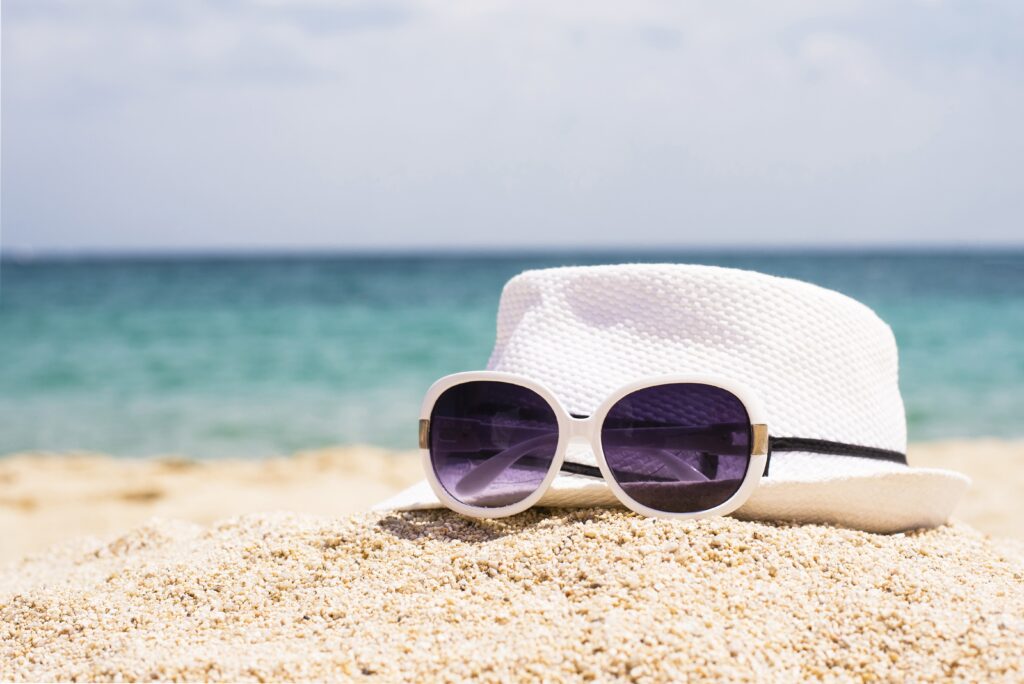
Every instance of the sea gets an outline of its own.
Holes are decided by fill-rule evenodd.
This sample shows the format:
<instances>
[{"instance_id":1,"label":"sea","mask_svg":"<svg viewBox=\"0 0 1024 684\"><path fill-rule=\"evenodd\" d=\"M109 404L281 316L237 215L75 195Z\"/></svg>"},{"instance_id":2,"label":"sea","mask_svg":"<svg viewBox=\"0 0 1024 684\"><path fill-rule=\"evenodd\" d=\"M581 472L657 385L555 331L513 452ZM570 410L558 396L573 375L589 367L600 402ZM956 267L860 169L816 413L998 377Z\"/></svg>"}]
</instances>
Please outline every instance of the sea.
<instances>
[{"instance_id":1,"label":"sea","mask_svg":"<svg viewBox=\"0 0 1024 684\"><path fill-rule=\"evenodd\" d=\"M525 268L631 262L711 263L798 278L841 291L870 305L893 327L901 351L901 382L911 440L1024 435L1024 250L909 251L673 252L641 253L323 254L14 258L0 260L0 454L28 451L95 451L126 457L178 454L199 458L258 457L359 442L393 448L414 448L419 401L432 381L446 373L484 368L493 343L496 310L503 282Z\"/></svg>"}]
</instances>

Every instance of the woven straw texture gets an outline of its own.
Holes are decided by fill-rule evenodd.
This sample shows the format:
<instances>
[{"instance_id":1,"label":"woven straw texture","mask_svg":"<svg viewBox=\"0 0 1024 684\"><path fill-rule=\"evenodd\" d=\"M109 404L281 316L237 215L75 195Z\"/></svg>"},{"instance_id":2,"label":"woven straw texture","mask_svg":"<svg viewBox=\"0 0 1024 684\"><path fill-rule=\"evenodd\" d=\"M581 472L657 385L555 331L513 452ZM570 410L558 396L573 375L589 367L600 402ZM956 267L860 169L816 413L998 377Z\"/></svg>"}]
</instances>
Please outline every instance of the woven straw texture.
<instances>
[{"instance_id":1,"label":"woven straw texture","mask_svg":"<svg viewBox=\"0 0 1024 684\"><path fill-rule=\"evenodd\" d=\"M897 349L891 329L867 307L839 293L802 282L746 271L706 266L662 265L621 265L528 271L512 279L505 287L500 303L496 344L488 368L521 374L543 382L573 413L590 414L612 391L638 378L674 373L710 374L739 381L754 390L766 405L772 435L808 437L905 451L906 439L904 410L898 387Z\"/></svg>"}]
</instances>

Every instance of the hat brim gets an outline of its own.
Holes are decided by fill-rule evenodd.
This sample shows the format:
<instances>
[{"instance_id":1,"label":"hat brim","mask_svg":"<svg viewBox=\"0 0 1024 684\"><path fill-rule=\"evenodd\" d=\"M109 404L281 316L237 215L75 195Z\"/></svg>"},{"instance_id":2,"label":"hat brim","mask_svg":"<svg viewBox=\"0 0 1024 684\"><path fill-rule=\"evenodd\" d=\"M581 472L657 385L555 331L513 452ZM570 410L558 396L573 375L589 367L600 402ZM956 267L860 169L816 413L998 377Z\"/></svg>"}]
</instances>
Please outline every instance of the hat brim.
<instances>
[{"instance_id":1,"label":"hat brim","mask_svg":"<svg viewBox=\"0 0 1024 684\"><path fill-rule=\"evenodd\" d=\"M947 522L971 481L967 476L949 470L909 467L905 465L866 459L796 452L774 455L771 460L769 476L763 477L754 493L733 515L743 519L829 524L879 533L892 533L940 525ZM603 480L561 472L537 505L553 507L585 507L622 506ZM443 507L427 481L423 480L375 506L375 510L423 510Z\"/></svg>"}]
</instances>

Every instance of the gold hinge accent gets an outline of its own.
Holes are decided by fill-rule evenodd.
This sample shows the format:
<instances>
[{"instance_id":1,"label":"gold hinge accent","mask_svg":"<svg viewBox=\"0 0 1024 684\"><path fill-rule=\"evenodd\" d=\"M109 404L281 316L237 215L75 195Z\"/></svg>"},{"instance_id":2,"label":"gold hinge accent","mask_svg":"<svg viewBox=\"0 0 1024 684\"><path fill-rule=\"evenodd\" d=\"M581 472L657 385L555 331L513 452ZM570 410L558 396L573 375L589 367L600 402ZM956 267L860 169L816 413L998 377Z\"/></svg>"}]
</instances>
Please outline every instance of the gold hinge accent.
<instances>
[{"instance_id":1,"label":"gold hinge accent","mask_svg":"<svg viewBox=\"0 0 1024 684\"><path fill-rule=\"evenodd\" d=\"M752 442L751 455L764 455L768 454L769 438L768 428L766 424L752 424Z\"/></svg>"},{"instance_id":2,"label":"gold hinge accent","mask_svg":"<svg viewBox=\"0 0 1024 684\"><path fill-rule=\"evenodd\" d=\"M419 447L423 449L429 448L429 439L430 423L429 419L419 419Z\"/></svg>"}]
</instances>

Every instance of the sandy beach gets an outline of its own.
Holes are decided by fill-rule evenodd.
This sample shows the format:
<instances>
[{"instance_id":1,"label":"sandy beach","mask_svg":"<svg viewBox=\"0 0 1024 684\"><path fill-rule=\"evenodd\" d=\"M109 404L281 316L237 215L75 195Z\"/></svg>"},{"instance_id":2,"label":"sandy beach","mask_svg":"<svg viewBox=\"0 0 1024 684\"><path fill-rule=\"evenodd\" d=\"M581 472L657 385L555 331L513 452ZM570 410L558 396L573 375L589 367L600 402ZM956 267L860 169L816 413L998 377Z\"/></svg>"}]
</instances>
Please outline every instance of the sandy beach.
<instances>
[{"instance_id":1,"label":"sandy beach","mask_svg":"<svg viewBox=\"0 0 1024 684\"><path fill-rule=\"evenodd\" d=\"M70 544L28 561L0 577L0 680L186 680L269 681L369 679L380 681L461 681L583 680L678 681L690 678L788 682L822 678L843 681L1019 681L1024 674L1024 561L962 524L906 535L885 536L816 526L784 526L719 518L689 524L643 518L616 510L587 509L574 511L533 511L506 521L475 522L446 511L325 517L280 513L231 518L210 527L158 520L100 544Z\"/></svg>"},{"instance_id":2,"label":"sandy beach","mask_svg":"<svg viewBox=\"0 0 1024 684\"><path fill-rule=\"evenodd\" d=\"M77 536L101 536L120 533L155 517L207 524L229 517L250 513L288 511L329 516L360 512L422 477L416 452L392 452L372 447L359 446L298 453L292 456L259 460L195 461L180 457L129 460L91 454L69 455L21 454L0 459L0 564ZM1024 479L1024 441L973 440L912 444L908 458L914 466L950 468L968 474L974 482L955 517L984 533L1024 541Z\"/></svg>"},{"instance_id":3,"label":"sandy beach","mask_svg":"<svg viewBox=\"0 0 1024 684\"><path fill-rule=\"evenodd\" d=\"M345 678L409 679L623 679L652 682L697 676L766 682L827 678L864 680L943 679L1018 681L1024 674L1024 531L1021 527L1024 442L972 441L915 444L909 457L914 465L959 468L976 482L952 526L889 536L826 527L747 522L726 518L687 523L646 519L617 509L539 510L505 521L475 522L445 511L404 514L358 512L420 476L415 455L361 447L333 449L259 461L119 460L97 455L22 455L0 459L0 529L4 564L0 570L0 680L309 680Z\"/></svg>"},{"instance_id":4,"label":"sandy beach","mask_svg":"<svg viewBox=\"0 0 1024 684\"><path fill-rule=\"evenodd\" d=\"M144 459L119 459L97 454L54 455L25 453L0 459L0 563L43 549L52 544L82 535L102 536L122 532L155 517L207 524L228 517L256 512L291 511L331 516L363 511L420 478L420 465L415 453L390 452L372 447L359 446L297 453L288 457L253 460L222 460L198 461L180 457Z\"/></svg>"}]
</instances>

